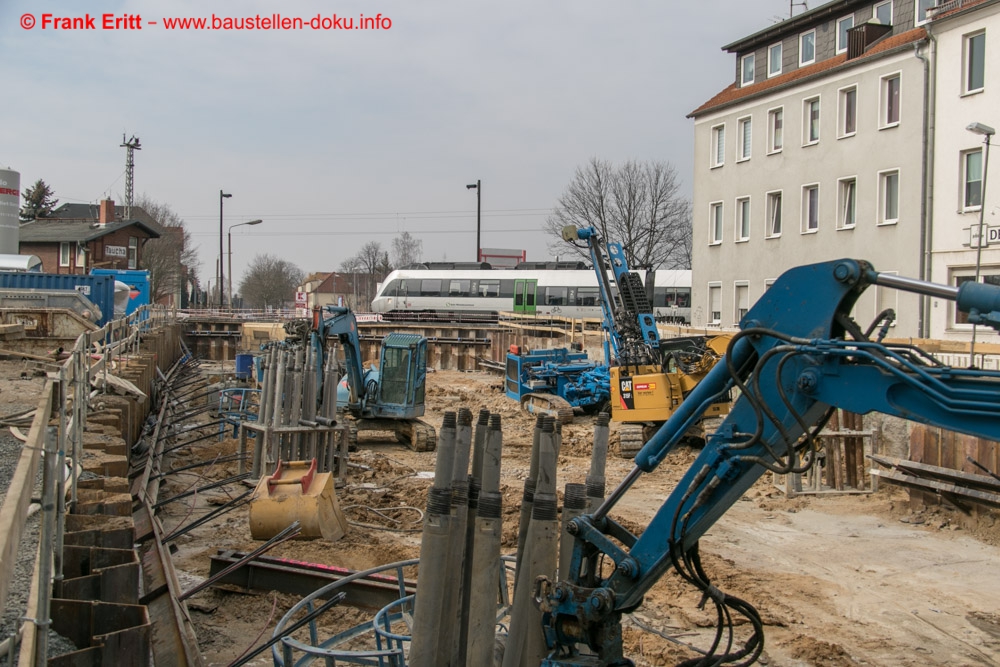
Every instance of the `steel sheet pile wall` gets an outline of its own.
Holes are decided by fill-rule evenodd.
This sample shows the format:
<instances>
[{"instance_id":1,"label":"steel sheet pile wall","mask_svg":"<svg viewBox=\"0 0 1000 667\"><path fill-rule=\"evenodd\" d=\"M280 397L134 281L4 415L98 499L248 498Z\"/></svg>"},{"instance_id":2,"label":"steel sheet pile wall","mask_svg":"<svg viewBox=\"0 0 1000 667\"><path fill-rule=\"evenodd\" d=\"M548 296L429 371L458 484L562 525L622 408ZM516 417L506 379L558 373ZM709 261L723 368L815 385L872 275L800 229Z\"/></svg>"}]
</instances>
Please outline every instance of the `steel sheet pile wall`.
<instances>
[{"instance_id":1,"label":"steel sheet pile wall","mask_svg":"<svg viewBox=\"0 0 1000 667\"><path fill-rule=\"evenodd\" d=\"M136 317L81 336L67 362L47 379L14 481L5 498L0 514L0 604L6 604L7 591L15 572L13 559L23 532L41 450L45 451L43 475L41 540L22 635L19 665L45 665L48 655L48 625L81 648L48 664L142 664L151 651L150 626L145 607L138 603L139 564L133 549L133 530L122 526L121 518L131 516L126 438L134 439L149 408L149 395L160 364L164 367L179 354L177 326L167 326L161 310L140 326ZM90 401L92 385L111 388L110 360L116 360L115 383L127 381L137 389L127 397L98 394ZM93 474L83 482L74 474L67 481L61 471L68 456L76 469ZM87 424L99 425L103 435L94 438L87 430ZM107 434L108 426L116 426L120 436ZM99 341L102 355L93 355Z\"/></svg>"}]
</instances>

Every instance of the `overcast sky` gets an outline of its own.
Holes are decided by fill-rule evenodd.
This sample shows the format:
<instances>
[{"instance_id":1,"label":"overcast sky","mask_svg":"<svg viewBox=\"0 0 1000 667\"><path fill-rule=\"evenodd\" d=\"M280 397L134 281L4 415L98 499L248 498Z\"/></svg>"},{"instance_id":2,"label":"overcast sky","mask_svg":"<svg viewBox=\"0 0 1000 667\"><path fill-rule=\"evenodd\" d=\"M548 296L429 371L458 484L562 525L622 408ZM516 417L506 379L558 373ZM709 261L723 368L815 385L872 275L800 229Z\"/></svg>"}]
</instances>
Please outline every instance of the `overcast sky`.
<instances>
[{"instance_id":1,"label":"overcast sky","mask_svg":"<svg viewBox=\"0 0 1000 667\"><path fill-rule=\"evenodd\" d=\"M136 155L135 192L168 204L185 219L202 259L201 278L213 279L219 250L219 190L225 189L224 226L259 218L265 223L233 230L233 267L237 282L253 255L265 252L289 260L306 272L334 270L370 239L388 247L403 230L422 240L425 260L473 261L476 247L476 195L465 185L482 180L482 246L526 249L530 260L548 259L548 240L538 229L579 166L591 158L665 160L677 166L687 197L691 190L693 123L685 115L733 81L736 59L719 47L789 16L788 0L701 0L697 2L565 0L496 2L293 0L0 0L0 56L4 62L0 103L0 165L21 172L22 189L42 177L62 202L95 202L108 196L122 203L125 191L123 135L140 137L142 148ZM166 31L165 18L270 16L276 12L288 18L387 16L392 26L381 30ZM65 31L42 27L45 12L61 17L94 17L96 30ZM141 30L101 30L102 14L141 16Z\"/></svg>"}]
</instances>

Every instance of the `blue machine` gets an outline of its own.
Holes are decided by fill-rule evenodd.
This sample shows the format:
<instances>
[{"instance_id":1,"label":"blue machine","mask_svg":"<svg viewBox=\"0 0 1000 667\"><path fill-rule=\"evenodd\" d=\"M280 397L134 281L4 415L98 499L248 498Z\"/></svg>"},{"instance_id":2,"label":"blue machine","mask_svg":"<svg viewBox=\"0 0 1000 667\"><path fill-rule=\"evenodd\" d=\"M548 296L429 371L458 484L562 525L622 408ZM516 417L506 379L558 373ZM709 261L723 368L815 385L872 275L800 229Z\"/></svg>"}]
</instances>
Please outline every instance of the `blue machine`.
<instances>
[{"instance_id":1,"label":"blue machine","mask_svg":"<svg viewBox=\"0 0 1000 667\"><path fill-rule=\"evenodd\" d=\"M112 276L116 280L129 286L129 297L125 309L125 315L129 315L140 307L151 303L150 280L149 271L143 270L120 270L95 268L91 270L91 275L101 275Z\"/></svg>"},{"instance_id":2,"label":"blue machine","mask_svg":"<svg viewBox=\"0 0 1000 667\"><path fill-rule=\"evenodd\" d=\"M355 446L357 430L389 430L394 432L397 440L408 445L416 451L432 451L436 445L436 430L418 418L424 415L427 348L427 338L413 334L392 333L385 337L382 343L378 368L364 369L356 319L352 311L345 307L326 306L315 311L310 340L316 365L318 388L317 396L322 396L324 369L329 360L326 344L327 338L336 338L343 349L346 373L344 382L338 389L337 406L346 408L353 417L351 436Z\"/></svg>"},{"instance_id":3,"label":"blue machine","mask_svg":"<svg viewBox=\"0 0 1000 667\"><path fill-rule=\"evenodd\" d=\"M895 316L887 310L869 327L858 326L849 315L863 290L876 285L954 301L970 322L1000 330L1000 287L971 281L958 288L879 273L863 261L846 259L794 268L782 275L745 316L724 357L693 390L665 424L635 457L635 467L595 512L572 520L567 531L574 536L572 562L562 581L539 580L534 594L543 611L544 630L551 653L542 665L584 667L633 664L623 656L621 615L637 608L650 587L671 568L703 593L703 602L714 606L728 625L718 628L714 644L691 665L751 664L763 651L763 625L757 611L749 603L726 595L709 581L698 558L698 541L766 470L782 474L806 471L820 447L817 436L835 408L861 413L876 411L992 440L1000 440L1000 373L972 368L955 368L942 365L912 345L889 345L866 335ZM640 535L636 535L607 515L639 477L654 470L717 398L735 387L741 394L728 416ZM739 638L731 616L735 613L747 618Z\"/></svg>"},{"instance_id":4,"label":"blue machine","mask_svg":"<svg viewBox=\"0 0 1000 667\"><path fill-rule=\"evenodd\" d=\"M508 397L521 402L523 408L531 414L541 413L553 415L565 423L572 421L574 408L587 409L603 406L610 398L608 371L607 366L590 361L586 352L572 351L564 348L524 352L518 348L509 352L506 359L505 380L505 392Z\"/></svg>"}]
</instances>

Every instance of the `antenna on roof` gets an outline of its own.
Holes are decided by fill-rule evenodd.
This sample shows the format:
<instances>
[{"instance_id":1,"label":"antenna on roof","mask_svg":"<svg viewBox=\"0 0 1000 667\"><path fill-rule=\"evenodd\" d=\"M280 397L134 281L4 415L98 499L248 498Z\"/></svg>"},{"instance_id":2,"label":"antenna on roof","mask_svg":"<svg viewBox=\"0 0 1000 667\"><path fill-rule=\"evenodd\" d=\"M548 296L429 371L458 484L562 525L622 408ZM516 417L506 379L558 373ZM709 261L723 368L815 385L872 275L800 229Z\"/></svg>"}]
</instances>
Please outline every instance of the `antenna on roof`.
<instances>
[{"instance_id":1,"label":"antenna on roof","mask_svg":"<svg viewBox=\"0 0 1000 667\"><path fill-rule=\"evenodd\" d=\"M792 18L794 14L794 7L798 6L802 6L805 12L809 10L806 0L802 0L801 2L795 2L795 0L790 0L789 18Z\"/></svg>"},{"instance_id":2,"label":"antenna on roof","mask_svg":"<svg viewBox=\"0 0 1000 667\"><path fill-rule=\"evenodd\" d=\"M141 150L140 142L139 138L134 135L127 141L123 132L123 142L120 146L126 148L127 153L126 162L126 199L124 207L124 219L127 220L131 218L131 210L133 203L134 192L133 187L134 163L134 150Z\"/></svg>"}]
</instances>

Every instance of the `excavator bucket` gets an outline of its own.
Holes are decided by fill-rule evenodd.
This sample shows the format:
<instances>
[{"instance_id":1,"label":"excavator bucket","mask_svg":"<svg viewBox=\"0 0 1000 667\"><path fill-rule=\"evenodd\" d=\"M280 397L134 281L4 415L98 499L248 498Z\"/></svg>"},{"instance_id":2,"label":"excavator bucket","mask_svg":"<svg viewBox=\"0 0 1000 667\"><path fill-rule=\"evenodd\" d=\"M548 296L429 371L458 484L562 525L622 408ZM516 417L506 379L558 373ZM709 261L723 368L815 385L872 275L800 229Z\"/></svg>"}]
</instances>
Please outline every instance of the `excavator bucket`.
<instances>
[{"instance_id":1,"label":"excavator bucket","mask_svg":"<svg viewBox=\"0 0 1000 667\"><path fill-rule=\"evenodd\" d=\"M332 472L316 473L317 463L314 459L310 461L279 462L274 474L262 477L257 486L250 507L249 518L252 537L258 541L272 538L297 520L301 526L300 539L322 538L334 542L346 534L347 522L337 500Z\"/></svg>"}]
</instances>

